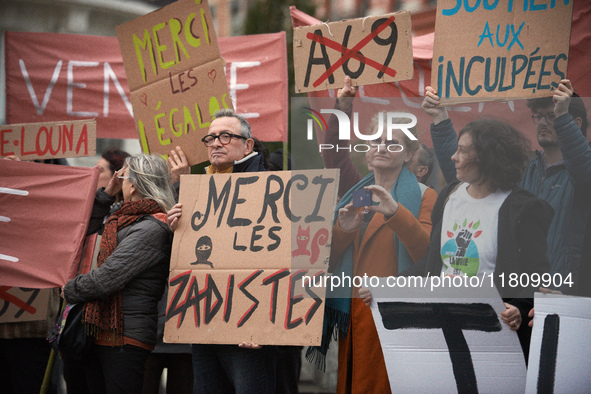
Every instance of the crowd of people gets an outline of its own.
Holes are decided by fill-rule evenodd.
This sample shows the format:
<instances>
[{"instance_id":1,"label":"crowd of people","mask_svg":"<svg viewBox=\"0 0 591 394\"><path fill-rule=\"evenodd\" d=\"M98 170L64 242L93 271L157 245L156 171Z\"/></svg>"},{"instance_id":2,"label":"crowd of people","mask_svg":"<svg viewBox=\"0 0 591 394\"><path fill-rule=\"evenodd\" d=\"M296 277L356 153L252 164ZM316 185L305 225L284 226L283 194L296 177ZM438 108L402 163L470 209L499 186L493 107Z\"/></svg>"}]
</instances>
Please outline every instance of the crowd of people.
<instances>
[{"instance_id":1,"label":"crowd of people","mask_svg":"<svg viewBox=\"0 0 591 394\"><path fill-rule=\"evenodd\" d=\"M422 108L433 120L431 127L433 150L399 130L375 139L365 156L368 175L362 176L346 151L323 154L325 167L341 169L340 198L335 211L329 270L332 275L367 276L429 275L472 276L506 273L571 274L576 287L552 290L585 295L589 253L582 249L591 232L588 213L591 182L591 149L586 140L587 116L585 107L568 80L562 80L552 97L528 100L539 144L544 148L528 161L531 146L523 134L505 121L480 118L469 123L456 134L447 110L441 106L436 91L427 86ZM172 239L184 208L177 202L181 175L192 171L182 150L178 147L169 153L168 162L159 157L108 150L97 164L101 170L88 232L101 234L95 268L74 278L60 291L67 304L84 303L84 323L94 342L90 351L81 358L63 359L63 373L69 393L156 393L163 367L169 370L169 392L233 392L248 393L297 392L302 347L261 346L247 341L238 345L190 344L164 344L162 339ZM378 334L368 305L372 302L371 289L354 288L348 297L327 297L322 345L307 352L325 358L332 337L338 331L338 392L389 392L391 387ZM202 140L209 155L208 174L255 172L282 169L282 161L271 160L263 145L252 137L249 122L229 109L215 113L207 134ZM506 308L499 318L518 335L526 361L529 348L534 287L524 287L509 293L498 285ZM337 95L336 108L350 115L357 90L347 76ZM447 184L439 193L428 185L436 157ZM449 233L455 222L479 222L478 235L463 230L450 242ZM338 124L334 115L329 120L324 143L338 144ZM371 205L354 207L353 196L361 190L371 191ZM376 114L367 131L373 134L380 114Z\"/></svg>"}]
</instances>

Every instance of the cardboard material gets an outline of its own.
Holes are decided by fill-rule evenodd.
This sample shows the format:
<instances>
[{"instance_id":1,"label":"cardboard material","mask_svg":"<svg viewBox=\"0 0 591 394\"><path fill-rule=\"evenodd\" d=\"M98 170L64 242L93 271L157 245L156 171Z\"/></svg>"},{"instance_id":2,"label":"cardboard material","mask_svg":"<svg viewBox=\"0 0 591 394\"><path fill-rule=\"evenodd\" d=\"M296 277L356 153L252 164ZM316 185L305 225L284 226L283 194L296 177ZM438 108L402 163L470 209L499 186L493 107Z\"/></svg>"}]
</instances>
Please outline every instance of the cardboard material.
<instances>
[{"instance_id":1,"label":"cardboard material","mask_svg":"<svg viewBox=\"0 0 591 394\"><path fill-rule=\"evenodd\" d=\"M99 174L99 168L87 168L5 160L0 160L0 253L0 286L39 288L61 287L76 274L79 265Z\"/></svg>"},{"instance_id":2,"label":"cardboard material","mask_svg":"<svg viewBox=\"0 0 591 394\"><path fill-rule=\"evenodd\" d=\"M224 68L221 58L214 61L162 81L155 82L148 86L131 93L131 100L134 107L134 112L141 145L144 152L166 155L177 146L181 146L187 158L190 166L207 160L207 150L201 140L207 133L212 119L210 115L221 108L231 108L232 104L224 76ZM180 80L187 84L181 87ZM192 83L196 83L194 87L190 87Z\"/></svg>"},{"instance_id":3,"label":"cardboard material","mask_svg":"<svg viewBox=\"0 0 591 394\"><path fill-rule=\"evenodd\" d=\"M179 200L183 205L183 212L174 236L171 260L165 342L218 343L237 344L245 341L266 344L316 345L320 343L324 304L324 288L303 288L303 275L323 277L327 268L332 230L332 218L338 187L338 170L315 170L311 171L293 171L208 175L182 175ZM224 319L224 312L217 313L210 321L195 322L191 305L208 305L204 308L213 308L216 302L227 304L230 298L233 304L231 317ZM176 311L180 308L189 309L191 318L178 320ZM251 317L240 324L241 317L254 304ZM303 315L305 324L290 323ZM271 317L273 308L277 310L277 318ZM233 274L234 286L228 285ZM288 294L295 299L288 303ZM206 278L213 280L209 286Z\"/></svg>"},{"instance_id":4,"label":"cardboard material","mask_svg":"<svg viewBox=\"0 0 591 394\"><path fill-rule=\"evenodd\" d=\"M296 89L297 93L339 88L343 86L344 75L349 75L354 81L355 85L366 85L413 79L413 56L411 38L411 26L410 13L404 12L383 15L295 28L293 45Z\"/></svg>"},{"instance_id":5,"label":"cardboard material","mask_svg":"<svg viewBox=\"0 0 591 394\"><path fill-rule=\"evenodd\" d=\"M14 155L19 157L23 160L30 160L92 156L96 155L96 121L91 119L86 121L71 121L0 125L0 157Z\"/></svg>"},{"instance_id":6,"label":"cardboard material","mask_svg":"<svg viewBox=\"0 0 591 394\"><path fill-rule=\"evenodd\" d=\"M526 393L552 392L557 393L569 392L576 393L588 392L591 385L591 378L588 372L591 368L591 359L588 352L591 347L591 298L574 297L536 293L534 299L535 314L530 347Z\"/></svg>"},{"instance_id":7,"label":"cardboard material","mask_svg":"<svg viewBox=\"0 0 591 394\"><path fill-rule=\"evenodd\" d=\"M9 323L44 320L47 319L49 296L52 289L33 289L14 287L0 286L0 323Z\"/></svg>"},{"instance_id":8,"label":"cardboard material","mask_svg":"<svg viewBox=\"0 0 591 394\"><path fill-rule=\"evenodd\" d=\"M453 288L389 287L382 277L379 287L372 288L373 301L371 307L382 347L392 391L401 392L482 392L523 393L525 388L526 370L524 358L517 335L499 317L505 307L496 290L486 286L482 288Z\"/></svg>"},{"instance_id":9,"label":"cardboard material","mask_svg":"<svg viewBox=\"0 0 591 394\"><path fill-rule=\"evenodd\" d=\"M431 86L436 87L443 104L464 103L495 100L507 100L523 98L551 96L561 79L566 78L567 70L573 2L558 1L554 2L496 2L489 6L487 2L477 2L473 5L459 0L438 1L435 31Z\"/></svg>"},{"instance_id":10,"label":"cardboard material","mask_svg":"<svg viewBox=\"0 0 591 394\"><path fill-rule=\"evenodd\" d=\"M166 154L176 146L180 146L186 154L190 166L206 160L207 150L200 140L206 133L212 114L220 108L233 108L227 85L223 76L224 65L220 55L208 3L189 0L180 0L161 9L117 27L117 35L130 88L136 126L142 147L145 152ZM176 134L173 140L164 134Z\"/></svg>"},{"instance_id":11,"label":"cardboard material","mask_svg":"<svg viewBox=\"0 0 591 394\"><path fill-rule=\"evenodd\" d=\"M116 29L129 87L132 92L146 85L168 78L170 74L175 75L187 70L212 61L219 58L220 54L209 6L207 1L180 0L167 6L119 26Z\"/></svg>"},{"instance_id":12,"label":"cardboard material","mask_svg":"<svg viewBox=\"0 0 591 394\"><path fill-rule=\"evenodd\" d=\"M434 33L413 37L414 74L412 80L364 86L360 87L358 95L362 101L375 103L378 111L390 111L394 108L414 113L418 119L419 131L424 124L425 130L432 120L421 108L425 86L434 86L431 82L431 61L433 53ZM570 50L572 54L578 54L569 57L568 77L578 93L584 100L587 108L591 108L591 80L588 76L588 70L591 63L591 51L586 50L591 46L591 25L589 17L591 13L591 2L575 1L574 4ZM453 119L456 130L461 130L469 121L486 117L497 117L511 124L526 135L532 143L532 149L541 149L537 143L536 131L529 116L523 116L531 112L526 105L526 100L518 101L477 103L452 107L450 115ZM321 22L291 6L290 11L294 27L306 24L320 24ZM314 100L320 97L333 97L329 108L334 108L334 100L336 90L326 91L308 92L310 102L302 105L302 107L310 107L318 111L323 106L317 106ZM433 147L429 132L422 132L419 139L429 147ZM322 141L324 136L318 135L317 141ZM302 111L292 111L292 115L297 114Z\"/></svg>"},{"instance_id":13,"label":"cardboard material","mask_svg":"<svg viewBox=\"0 0 591 394\"><path fill-rule=\"evenodd\" d=\"M302 280L303 276L325 275L325 270L292 270L285 268L279 269L192 270L171 272L169 299L167 309L165 332L165 342L190 343L237 344L243 342L251 342L262 345L305 345L314 346L320 344L324 311L324 292L309 286L304 289Z\"/></svg>"}]
</instances>

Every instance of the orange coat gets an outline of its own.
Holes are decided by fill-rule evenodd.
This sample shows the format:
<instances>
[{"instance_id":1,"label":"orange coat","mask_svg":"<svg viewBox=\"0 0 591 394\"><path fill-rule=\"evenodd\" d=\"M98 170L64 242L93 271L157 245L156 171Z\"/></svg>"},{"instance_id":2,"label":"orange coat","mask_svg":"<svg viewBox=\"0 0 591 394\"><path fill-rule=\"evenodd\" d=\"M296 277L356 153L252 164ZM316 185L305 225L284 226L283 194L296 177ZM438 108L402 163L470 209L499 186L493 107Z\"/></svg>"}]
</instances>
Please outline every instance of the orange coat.
<instances>
[{"instance_id":1,"label":"orange coat","mask_svg":"<svg viewBox=\"0 0 591 394\"><path fill-rule=\"evenodd\" d=\"M400 240L406 247L414 262L418 261L426 254L429 243L431 227L431 213L438 194L431 187L424 192L418 220L402 204L390 219L386 220L382 214L376 213L368 225L361 242L359 240L359 230L348 232L341 229L338 224L334 225L331 252L331 263L339 262L348 247L353 243L353 275L361 276L365 275L383 277L398 275L398 268L393 233L396 233ZM371 392L382 393L390 393L390 386L380 342L370 309L355 295L352 300L348 335L339 338L338 371L337 393L367 393Z\"/></svg>"}]
</instances>

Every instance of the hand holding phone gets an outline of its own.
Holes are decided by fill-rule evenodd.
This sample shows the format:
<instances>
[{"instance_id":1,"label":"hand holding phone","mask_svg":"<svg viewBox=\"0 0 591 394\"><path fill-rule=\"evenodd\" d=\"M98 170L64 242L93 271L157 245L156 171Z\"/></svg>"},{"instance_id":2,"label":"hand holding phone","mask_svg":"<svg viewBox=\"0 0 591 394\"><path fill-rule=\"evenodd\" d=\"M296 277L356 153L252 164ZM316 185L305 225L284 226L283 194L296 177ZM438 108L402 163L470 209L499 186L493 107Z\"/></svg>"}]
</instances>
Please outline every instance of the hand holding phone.
<instances>
[{"instance_id":1,"label":"hand holding phone","mask_svg":"<svg viewBox=\"0 0 591 394\"><path fill-rule=\"evenodd\" d=\"M353 203L353 207L362 207L371 206L372 204L372 192L366 189L362 189L360 190L353 191L353 197L352 201Z\"/></svg>"}]
</instances>

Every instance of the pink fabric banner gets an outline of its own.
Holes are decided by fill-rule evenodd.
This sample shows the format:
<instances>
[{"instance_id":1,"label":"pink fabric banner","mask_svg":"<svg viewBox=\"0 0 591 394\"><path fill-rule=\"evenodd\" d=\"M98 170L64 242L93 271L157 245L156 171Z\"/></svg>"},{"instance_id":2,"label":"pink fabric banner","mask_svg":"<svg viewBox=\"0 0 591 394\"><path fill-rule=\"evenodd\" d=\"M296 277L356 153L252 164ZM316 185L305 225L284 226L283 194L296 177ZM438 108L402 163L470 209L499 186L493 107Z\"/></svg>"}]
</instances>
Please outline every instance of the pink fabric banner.
<instances>
[{"instance_id":1,"label":"pink fabric banner","mask_svg":"<svg viewBox=\"0 0 591 394\"><path fill-rule=\"evenodd\" d=\"M0 286L13 286L33 288L61 287L77 272L94 198L99 172L98 167L86 168L4 160L0 161Z\"/></svg>"},{"instance_id":2,"label":"pink fabric banner","mask_svg":"<svg viewBox=\"0 0 591 394\"><path fill-rule=\"evenodd\" d=\"M137 138L127 81L117 38L70 34L5 32L6 59L6 123L24 123L97 118L97 138ZM252 126L254 136L264 141L287 141L287 61L285 32L278 33L219 39L222 56L226 59L226 79L236 101L235 106L237 112L246 115Z\"/></svg>"},{"instance_id":3,"label":"pink fabric banner","mask_svg":"<svg viewBox=\"0 0 591 394\"><path fill-rule=\"evenodd\" d=\"M280 33L218 38L221 55L226 60L226 77L236 112L244 116L251 125L253 136L263 141L288 141L288 83L286 38L285 31Z\"/></svg>"}]
</instances>

